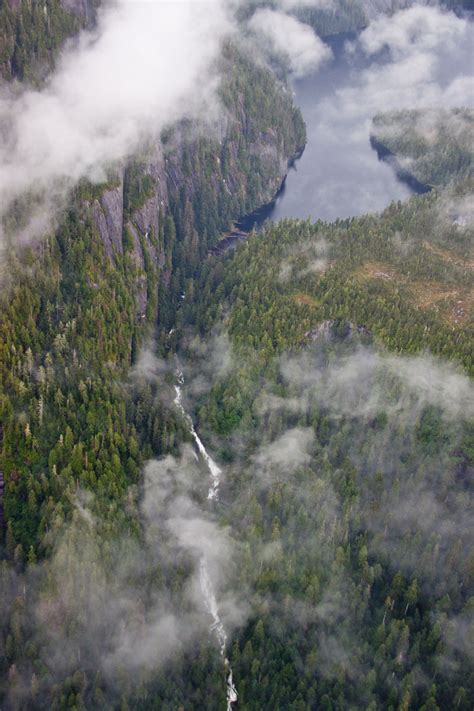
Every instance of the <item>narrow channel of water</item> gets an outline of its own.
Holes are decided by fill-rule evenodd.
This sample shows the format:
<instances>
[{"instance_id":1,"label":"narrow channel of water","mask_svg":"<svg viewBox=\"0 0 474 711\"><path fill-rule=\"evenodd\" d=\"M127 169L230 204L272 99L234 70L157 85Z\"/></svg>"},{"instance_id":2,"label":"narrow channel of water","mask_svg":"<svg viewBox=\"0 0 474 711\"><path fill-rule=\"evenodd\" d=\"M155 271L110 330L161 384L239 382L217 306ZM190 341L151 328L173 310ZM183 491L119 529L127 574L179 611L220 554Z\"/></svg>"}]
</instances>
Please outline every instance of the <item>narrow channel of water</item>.
<instances>
[{"instance_id":1,"label":"narrow channel of water","mask_svg":"<svg viewBox=\"0 0 474 711\"><path fill-rule=\"evenodd\" d=\"M212 581L209 575L206 556L202 555L199 564L199 574L200 586L205 606L208 613L212 620L210 630L215 637L219 646L221 657L223 658L226 675L226 688L227 711L232 711L232 705L237 702L238 694L233 679L232 669L226 656L227 636L223 623L219 615L219 611ZM174 403L187 423L190 432L209 471L211 480L207 498L211 501L217 502L219 498L219 489L222 471L208 453L202 441L196 431L191 417L184 407L182 391L184 384L184 376L178 362L176 372L175 398Z\"/></svg>"}]
</instances>

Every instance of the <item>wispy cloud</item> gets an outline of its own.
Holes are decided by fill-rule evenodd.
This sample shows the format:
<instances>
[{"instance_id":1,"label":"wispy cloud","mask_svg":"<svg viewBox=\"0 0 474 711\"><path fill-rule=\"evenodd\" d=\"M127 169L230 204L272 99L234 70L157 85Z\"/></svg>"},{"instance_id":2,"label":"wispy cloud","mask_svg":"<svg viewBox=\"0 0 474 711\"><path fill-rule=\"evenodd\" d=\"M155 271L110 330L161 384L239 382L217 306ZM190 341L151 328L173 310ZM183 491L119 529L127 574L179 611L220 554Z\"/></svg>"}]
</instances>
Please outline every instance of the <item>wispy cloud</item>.
<instances>
[{"instance_id":1,"label":"wispy cloud","mask_svg":"<svg viewBox=\"0 0 474 711\"><path fill-rule=\"evenodd\" d=\"M100 12L96 31L80 35L77 46L65 52L56 71L42 90L3 90L0 99L0 118L3 126L0 138L0 216L12 199L26 192L60 194L84 176L94 181L103 179L109 163L125 159L147 136L157 136L163 127L185 115L198 115L205 104L207 113L215 102L213 95L217 80L215 61L219 55L222 38L232 29L225 2L220 0L205 2L141 2L133 0L118 0Z\"/></svg>"},{"instance_id":2,"label":"wispy cloud","mask_svg":"<svg viewBox=\"0 0 474 711\"><path fill-rule=\"evenodd\" d=\"M332 55L330 48L324 44L308 25L285 13L267 8L258 10L252 17L249 23L250 28L262 38L270 51L287 61L291 72L298 77L315 70L322 64L330 59Z\"/></svg>"}]
</instances>

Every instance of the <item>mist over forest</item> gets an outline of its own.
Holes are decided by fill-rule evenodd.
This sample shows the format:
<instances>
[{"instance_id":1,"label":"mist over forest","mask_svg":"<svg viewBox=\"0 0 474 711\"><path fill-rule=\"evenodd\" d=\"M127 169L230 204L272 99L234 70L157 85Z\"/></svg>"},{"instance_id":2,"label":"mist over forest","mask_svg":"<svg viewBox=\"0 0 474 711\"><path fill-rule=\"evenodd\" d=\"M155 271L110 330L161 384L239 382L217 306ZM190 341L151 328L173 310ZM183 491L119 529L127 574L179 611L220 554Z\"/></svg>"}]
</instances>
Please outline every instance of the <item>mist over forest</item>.
<instances>
[{"instance_id":1,"label":"mist over forest","mask_svg":"<svg viewBox=\"0 0 474 711\"><path fill-rule=\"evenodd\" d=\"M405 0L0 0L0 707L6 711L52 710L273 711L470 711L474 698L474 249L474 5L471 1Z\"/></svg>"}]
</instances>

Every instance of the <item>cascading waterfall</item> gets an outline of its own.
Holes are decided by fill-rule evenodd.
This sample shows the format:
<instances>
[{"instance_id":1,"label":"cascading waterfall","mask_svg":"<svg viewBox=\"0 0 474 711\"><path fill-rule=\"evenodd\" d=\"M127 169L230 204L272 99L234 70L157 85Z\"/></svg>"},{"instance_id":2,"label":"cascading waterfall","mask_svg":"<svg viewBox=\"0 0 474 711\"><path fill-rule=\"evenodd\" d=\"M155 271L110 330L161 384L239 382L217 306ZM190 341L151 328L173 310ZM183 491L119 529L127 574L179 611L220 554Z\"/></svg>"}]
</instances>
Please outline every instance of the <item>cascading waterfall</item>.
<instances>
[{"instance_id":1,"label":"cascading waterfall","mask_svg":"<svg viewBox=\"0 0 474 711\"><path fill-rule=\"evenodd\" d=\"M219 615L217 601L209 574L205 555L202 555L199 565L199 573L200 585L206 608L213 621L210 628L217 640L224 663L227 675L227 711L232 711L232 706L237 700L238 696L236 688L233 682L232 670L225 655L227 640L227 635ZM211 483L207 498L211 501L219 501L219 488L222 471L209 455L202 441L196 431L191 417L185 410L182 400L182 387L184 383L184 376L178 362L176 373L177 381L175 388L176 395L174 402L188 424L190 432L198 448L200 454L207 465L211 478Z\"/></svg>"},{"instance_id":2,"label":"cascading waterfall","mask_svg":"<svg viewBox=\"0 0 474 711\"><path fill-rule=\"evenodd\" d=\"M178 365L177 372L177 385L175 385L176 396L174 402L188 423L190 432L196 443L199 451L205 462L209 470L211 477L211 485L208 492L208 499L217 501L221 475L221 470L208 454L203 443L195 430L194 425L191 418L184 408L182 401L182 392L181 388L184 383L184 377L182 372Z\"/></svg>"}]
</instances>

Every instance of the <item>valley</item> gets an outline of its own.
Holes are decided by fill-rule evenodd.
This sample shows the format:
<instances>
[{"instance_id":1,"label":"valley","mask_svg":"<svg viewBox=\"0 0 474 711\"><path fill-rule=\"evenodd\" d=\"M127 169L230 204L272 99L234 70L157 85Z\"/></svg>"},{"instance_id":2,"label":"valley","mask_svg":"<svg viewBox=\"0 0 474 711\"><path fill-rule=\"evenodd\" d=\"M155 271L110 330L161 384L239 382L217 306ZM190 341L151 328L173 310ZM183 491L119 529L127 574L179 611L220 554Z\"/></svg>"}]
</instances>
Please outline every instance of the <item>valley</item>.
<instances>
[{"instance_id":1,"label":"valley","mask_svg":"<svg viewBox=\"0 0 474 711\"><path fill-rule=\"evenodd\" d=\"M0 64L5 81L31 82L18 112L10 83L1 108L9 119L0 156L13 177L2 198L0 346L1 616L0 705L6 709L138 709L227 711L465 710L472 706L473 559L472 476L474 470L472 142L472 107L456 104L466 93L472 25L463 13L417 3L338 3L337 9L243 2L224 12L226 30L206 77L212 99L203 113L193 87L150 129L147 110L155 87L124 75L123 83L140 108L142 87L146 119L127 106L125 131L137 121L141 141L122 154L122 133L105 121L80 136L85 153L103 151L107 160L75 181L76 165L64 167L69 150L45 149L45 182L31 185L21 171L21 133L34 102L56 91L50 76L65 51L72 65L100 46L101 32L127 32L123 16L146 32L179 22L192 65L195 28L207 27L210 16L194 7L116 5L47 1L41 23L28 3L0 5L0 36L8 40ZM414 195L391 162L379 160L372 135L415 180L433 189ZM297 35L297 51L286 56L277 41L278 21ZM308 40L316 56L300 77L301 45ZM109 92L86 117L106 116ZM154 58L173 47L142 47L153 67ZM267 33L259 35L251 17L261 11ZM175 80L165 83L163 105L173 95ZM85 27L94 33L91 44L78 32Z\"/></svg>"}]
</instances>

